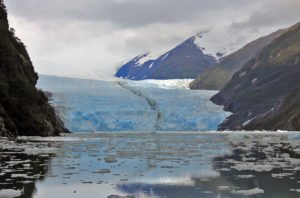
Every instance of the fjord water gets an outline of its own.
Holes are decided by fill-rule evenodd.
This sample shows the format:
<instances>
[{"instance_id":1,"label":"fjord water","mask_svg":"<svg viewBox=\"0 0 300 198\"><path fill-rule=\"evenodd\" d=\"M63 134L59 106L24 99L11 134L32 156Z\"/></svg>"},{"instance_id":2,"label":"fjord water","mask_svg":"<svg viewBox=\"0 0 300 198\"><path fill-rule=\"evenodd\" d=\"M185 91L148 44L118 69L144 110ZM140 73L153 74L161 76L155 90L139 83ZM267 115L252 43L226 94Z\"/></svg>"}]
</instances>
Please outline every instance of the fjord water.
<instances>
[{"instance_id":1,"label":"fjord water","mask_svg":"<svg viewBox=\"0 0 300 198\"><path fill-rule=\"evenodd\" d=\"M51 92L52 96L51 102L65 122L67 128L74 132L109 131L146 131L150 132L155 131L194 131L217 130L218 126L230 113L224 112L222 107L215 105L209 100L216 92L214 91L192 91L187 88L191 80L156 80L132 81L116 79L112 81L102 81L77 79L48 76L40 76L38 87L46 91Z\"/></svg>"},{"instance_id":2,"label":"fjord water","mask_svg":"<svg viewBox=\"0 0 300 198\"><path fill-rule=\"evenodd\" d=\"M106 198L112 195L125 196L129 195L138 198L180 198L184 197L195 198L202 197L206 198L225 197L239 198L244 197L274 198L279 197L300 198L300 133L256 132L249 133L243 132L224 133L210 132L195 133L181 132L168 133L81 133L65 135L61 137L53 138L21 137L16 140L0 139L1 162L0 167L0 197L52 198L95 197Z\"/></svg>"},{"instance_id":3,"label":"fjord water","mask_svg":"<svg viewBox=\"0 0 300 198\"><path fill-rule=\"evenodd\" d=\"M120 197L149 198L204 198L227 197L237 198L248 197L271 198L300 198L300 132L213 132L229 113L222 111L222 107L212 104L208 99L216 92L202 91L192 91L187 89L188 80L158 81L94 81L42 76L39 82L39 87L52 93L51 103L56 107L69 129L76 131L84 131L81 133L65 134L60 137L41 138L37 137L20 137L16 139L0 139L0 197L41 198L74 198L83 197L116 198ZM92 131L107 131L98 133Z\"/></svg>"}]
</instances>

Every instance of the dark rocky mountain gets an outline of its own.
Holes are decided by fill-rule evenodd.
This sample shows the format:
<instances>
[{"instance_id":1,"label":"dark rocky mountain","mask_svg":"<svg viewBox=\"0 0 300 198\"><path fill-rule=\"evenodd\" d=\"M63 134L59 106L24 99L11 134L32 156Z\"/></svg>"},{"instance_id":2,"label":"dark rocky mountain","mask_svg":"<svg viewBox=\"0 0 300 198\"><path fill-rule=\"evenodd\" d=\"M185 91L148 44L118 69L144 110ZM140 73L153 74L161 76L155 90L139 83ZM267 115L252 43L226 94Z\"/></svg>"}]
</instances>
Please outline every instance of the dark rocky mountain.
<instances>
[{"instance_id":1,"label":"dark rocky mountain","mask_svg":"<svg viewBox=\"0 0 300 198\"><path fill-rule=\"evenodd\" d=\"M129 79L133 80L154 79L181 79L196 78L199 74L207 69L216 63L216 58L211 55L204 54L202 49L195 43L195 39L197 39L197 36L190 38L173 49L157 58L153 58L151 54L149 53L136 57L127 63L119 69L115 75L117 77Z\"/></svg>"},{"instance_id":2,"label":"dark rocky mountain","mask_svg":"<svg viewBox=\"0 0 300 198\"><path fill-rule=\"evenodd\" d=\"M244 127L248 130L261 129L270 129L275 130L279 129L291 131L297 130L298 132L300 129L300 88L299 86L293 90L286 98L282 105L271 111L258 117L252 121L250 124Z\"/></svg>"},{"instance_id":3,"label":"dark rocky mountain","mask_svg":"<svg viewBox=\"0 0 300 198\"><path fill-rule=\"evenodd\" d=\"M69 132L64 128L63 124L56 115L54 109L48 104L48 100L44 93L35 87L38 79L38 75L34 70L33 66L24 44L16 37L13 29L9 29L9 27L6 8L2 0L0 0L0 136L17 136L21 135L40 136L47 136L58 135L63 132Z\"/></svg>"},{"instance_id":4,"label":"dark rocky mountain","mask_svg":"<svg viewBox=\"0 0 300 198\"><path fill-rule=\"evenodd\" d=\"M221 59L217 64L205 71L201 73L199 77L189 85L191 89L210 90L221 90L226 84L232 78L233 74L243 67L248 61L256 56L261 50L272 42L276 38L282 34L285 30L280 30L276 32L264 37L258 39L248 44L241 49Z\"/></svg>"},{"instance_id":5,"label":"dark rocky mountain","mask_svg":"<svg viewBox=\"0 0 300 198\"><path fill-rule=\"evenodd\" d=\"M226 110L235 113L225 121L220 127L221 130L230 129L237 130L241 129L252 130L300 130L300 78L300 22L287 30L259 53L257 57L249 61L242 69L238 71L224 88L217 95L212 98L212 101L220 105L224 105Z\"/></svg>"}]
</instances>

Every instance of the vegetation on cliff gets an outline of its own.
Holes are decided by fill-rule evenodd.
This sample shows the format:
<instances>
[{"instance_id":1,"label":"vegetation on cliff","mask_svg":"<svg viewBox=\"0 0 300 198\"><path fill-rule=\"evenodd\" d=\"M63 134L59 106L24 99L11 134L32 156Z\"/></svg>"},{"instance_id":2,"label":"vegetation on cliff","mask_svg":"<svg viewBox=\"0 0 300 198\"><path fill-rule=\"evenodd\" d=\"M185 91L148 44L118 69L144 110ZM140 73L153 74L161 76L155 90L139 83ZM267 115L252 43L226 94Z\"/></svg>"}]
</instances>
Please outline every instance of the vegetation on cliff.
<instances>
[{"instance_id":1,"label":"vegetation on cliff","mask_svg":"<svg viewBox=\"0 0 300 198\"><path fill-rule=\"evenodd\" d=\"M249 61L242 69L235 73L232 79L221 91L221 92L212 98L213 102L225 106L225 110L235 113L221 125L220 129L224 129L271 130L300 130L300 108L299 104L300 76L300 22L290 28L277 38L269 45L261 51L257 57Z\"/></svg>"},{"instance_id":2,"label":"vegetation on cliff","mask_svg":"<svg viewBox=\"0 0 300 198\"><path fill-rule=\"evenodd\" d=\"M200 74L198 78L190 84L190 89L211 90L221 90L231 79L235 72L239 70L250 60L256 56L261 50L272 42L276 38L282 34L286 30L280 30L264 37L262 37L248 44L241 49L221 59L220 62Z\"/></svg>"},{"instance_id":3,"label":"vegetation on cliff","mask_svg":"<svg viewBox=\"0 0 300 198\"><path fill-rule=\"evenodd\" d=\"M48 100L44 93L35 87L38 79L38 75L34 70L33 66L24 44L15 35L14 29L10 29L8 24L7 13L3 0L0 0L0 136L36 135L45 136L58 135L62 132L67 132L62 123L57 117L53 108L48 104Z\"/></svg>"}]
</instances>

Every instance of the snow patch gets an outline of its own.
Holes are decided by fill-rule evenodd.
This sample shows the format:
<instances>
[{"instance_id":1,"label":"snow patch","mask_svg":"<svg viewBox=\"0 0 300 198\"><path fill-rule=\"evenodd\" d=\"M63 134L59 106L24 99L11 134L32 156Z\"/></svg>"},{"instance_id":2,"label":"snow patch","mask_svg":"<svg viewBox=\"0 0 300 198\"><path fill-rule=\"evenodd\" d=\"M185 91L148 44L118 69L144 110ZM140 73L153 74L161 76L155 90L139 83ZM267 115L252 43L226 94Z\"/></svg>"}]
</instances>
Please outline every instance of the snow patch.
<instances>
[{"instance_id":1,"label":"snow patch","mask_svg":"<svg viewBox=\"0 0 300 198\"><path fill-rule=\"evenodd\" d=\"M253 117L255 118L252 118L243 123L243 127L247 126L249 124L255 119L258 117Z\"/></svg>"},{"instance_id":2,"label":"snow patch","mask_svg":"<svg viewBox=\"0 0 300 198\"><path fill-rule=\"evenodd\" d=\"M165 54L162 58L161 61L164 61L169 55L169 53Z\"/></svg>"},{"instance_id":3,"label":"snow patch","mask_svg":"<svg viewBox=\"0 0 300 198\"><path fill-rule=\"evenodd\" d=\"M149 51L149 53L142 55L138 58L137 65L137 66L141 66L145 63L152 60L156 60L161 54L155 53L150 53Z\"/></svg>"},{"instance_id":4,"label":"snow patch","mask_svg":"<svg viewBox=\"0 0 300 198\"><path fill-rule=\"evenodd\" d=\"M254 85L258 80L259 79L255 78L252 80L252 85Z\"/></svg>"},{"instance_id":5,"label":"snow patch","mask_svg":"<svg viewBox=\"0 0 300 198\"><path fill-rule=\"evenodd\" d=\"M155 63L151 63L149 66L149 69L153 69L152 68L154 64Z\"/></svg>"},{"instance_id":6,"label":"snow patch","mask_svg":"<svg viewBox=\"0 0 300 198\"><path fill-rule=\"evenodd\" d=\"M239 74L239 78L240 78L244 77L247 73L247 71L245 71Z\"/></svg>"}]
</instances>

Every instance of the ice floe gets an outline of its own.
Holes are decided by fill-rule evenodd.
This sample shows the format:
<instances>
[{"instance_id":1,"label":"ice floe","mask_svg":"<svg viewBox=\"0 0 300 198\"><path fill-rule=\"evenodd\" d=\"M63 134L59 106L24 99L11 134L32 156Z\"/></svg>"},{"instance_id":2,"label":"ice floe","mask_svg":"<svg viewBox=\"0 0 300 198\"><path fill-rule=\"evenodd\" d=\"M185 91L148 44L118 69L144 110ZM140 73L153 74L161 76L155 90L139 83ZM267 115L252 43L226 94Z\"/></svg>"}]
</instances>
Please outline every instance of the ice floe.
<instances>
[{"instance_id":1,"label":"ice floe","mask_svg":"<svg viewBox=\"0 0 300 198\"><path fill-rule=\"evenodd\" d=\"M255 189L245 190L232 191L233 194L238 194L246 196L250 196L259 194L263 194L264 192L264 190L257 188L253 188Z\"/></svg>"}]
</instances>

